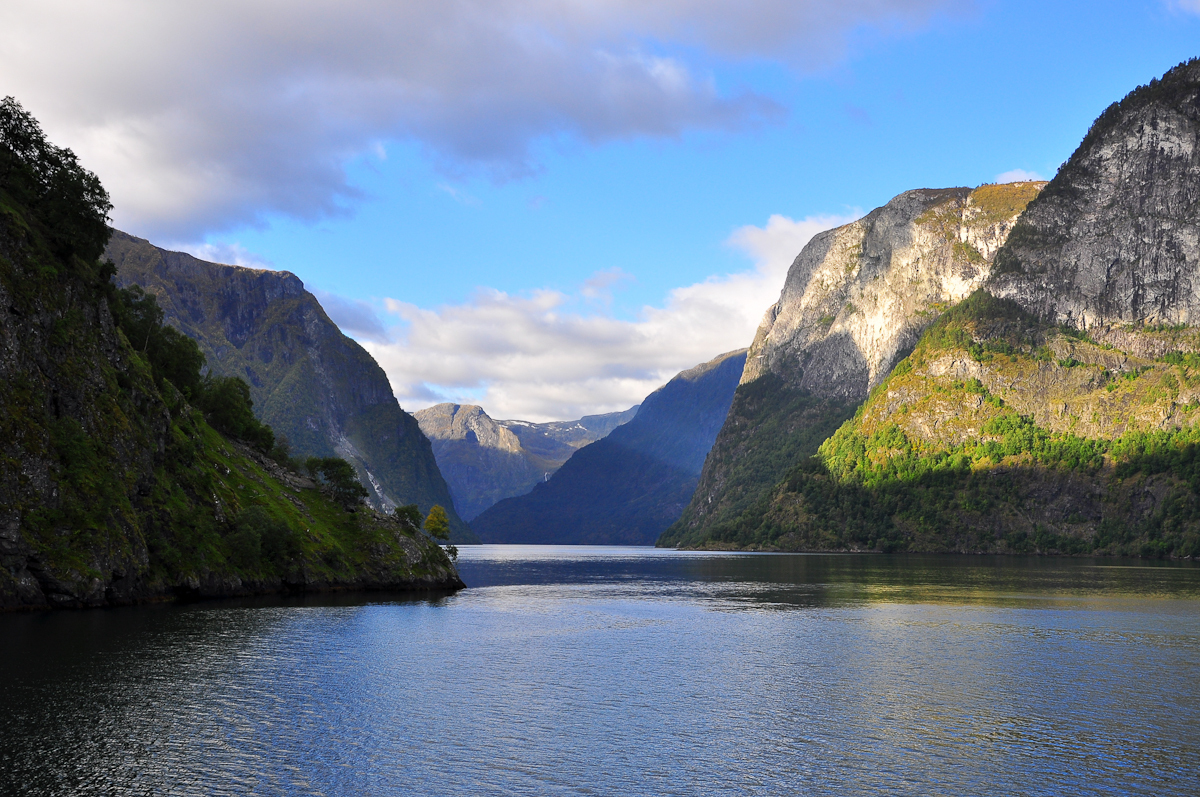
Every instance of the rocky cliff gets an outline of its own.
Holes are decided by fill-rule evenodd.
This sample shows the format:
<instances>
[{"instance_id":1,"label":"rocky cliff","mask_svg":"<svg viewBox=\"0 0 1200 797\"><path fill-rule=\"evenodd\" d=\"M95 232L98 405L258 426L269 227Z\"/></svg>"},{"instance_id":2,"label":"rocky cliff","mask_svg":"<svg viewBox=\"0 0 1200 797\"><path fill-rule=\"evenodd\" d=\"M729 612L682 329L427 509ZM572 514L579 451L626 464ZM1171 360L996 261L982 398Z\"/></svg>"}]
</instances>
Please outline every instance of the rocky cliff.
<instances>
[{"instance_id":1,"label":"rocky cliff","mask_svg":"<svg viewBox=\"0 0 1200 797\"><path fill-rule=\"evenodd\" d=\"M547 482L537 484L529 494L501 501L475 519L473 526L485 542L649 545L677 518L693 492L702 466L725 416L745 363L745 350L725 354L709 362L683 372L645 399L635 417L603 438L578 450Z\"/></svg>"},{"instance_id":2,"label":"rocky cliff","mask_svg":"<svg viewBox=\"0 0 1200 797\"><path fill-rule=\"evenodd\" d=\"M712 450L697 489L682 517L662 540L665 545L703 537L709 527L736 516L765 495L798 460L811 455L915 344L921 333L945 308L967 296L989 278L993 260L1021 212L1045 183L1016 183L978 187L907 191L856 222L815 236L793 262L778 302L768 309L747 355L747 364L727 419Z\"/></svg>"},{"instance_id":3,"label":"rocky cliff","mask_svg":"<svg viewBox=\"0 0 1200 797\"><path fill-rule=\"evenodd\" d=\"M1042 318L1082 329L1109 329L1123 325L1195 325L1200 323L1200 236L1196 227L1200 212L1200 61L1192 60L1110 106L1093 124L1083 142L1021 219L997 263L989 291L1013 299Z\"/></svg>"},{"instance_id":4,"label":"rocky cliff","mask_svg":"<svg viewBox=\"0 0 1200 797\"><path fill-rule=\"evenodd\" d=\"M365 508L349 512L308 481L215 431L127 340L111 309L121 301L98 259L108 238L107 197L98 181L75 163L74 156L45 142L35 121L8 98L0 108L0 608L109 605L182 596L228 595L296 589L377 588L455 588L462 584L442 549L398 519L379 517Z\"/></svg>"},{"instance_id":5,"label":"rocky cliff","mask_svg":"<svg viewBox=\"0 0 1200 797\"><path fill-rule=\"evenodd\" d=\"M623 412L585 417L576 421L537 423L515 420L493 420L480 406L443 403L414 413L422 430L431 441L438 465L447 482L459 514L469 521L502 499L525 494L558 470L577 449L603 437L636 414L638 407Z\"/></svg>"},{"instance_id":6,"label":"rocky cliff","mask_svg":"<svg viewBox=\"0 0 1200 797\"><path fill-rule=\"evenodd\" d=\"M1200 233L1200 62L1192 61L1132 93L1097 120L1076 152L1022 215L994 260L993 274L980 290L941 316L923 335L915 350L878 383L853 418L821 445L818 456L797 462L783 480L739 514L678 542L705 547L1133 554L1147 556L1200 556L1200 328L1194 326Z\"/></svg>"},{"instance_id":7,"label":"rocky cliff","mask_svg":"<svg viewBox=\"0 0 1200 797\"><path fill-rule=\"evenodd\" d=\"M238 267L205 262L183 253L166 251L130 235L115 231L104 255L117 266L117 280L121 285L137 284L156 296L168 322L199 343L213 374L242 377L249 384L257 415L288 441L297 456L340 456L353 464L375 508L385 512L402 504L417 504L424 514L435 504L444 505L450 516L454 541L469 542L476 540L458 515L431 448L415 419L399 407L385 373L362 347L341 333L297 277L289 273Z\"/></svg>"}]
</instances>

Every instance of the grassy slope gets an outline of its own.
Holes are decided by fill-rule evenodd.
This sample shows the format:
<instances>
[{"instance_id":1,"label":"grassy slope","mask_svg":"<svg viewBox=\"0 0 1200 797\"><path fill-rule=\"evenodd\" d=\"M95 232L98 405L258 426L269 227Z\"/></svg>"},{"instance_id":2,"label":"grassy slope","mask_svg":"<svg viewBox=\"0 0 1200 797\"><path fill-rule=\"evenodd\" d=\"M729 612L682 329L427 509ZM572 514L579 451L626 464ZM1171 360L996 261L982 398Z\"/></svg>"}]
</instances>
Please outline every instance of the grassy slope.
<instances>
[{"instance_id":1,"label":"grassy slope","mask_svg":"<svg viewBox=\"0 0 1200 797\"><path fill-rule=\"evenodd\" d=\"M703 541L709 547L1076 553L1194 556L1200 552L1200 359L1200 334L1194 329L1121 329L1107 336L1126 345L1123 349L1040 323L1013 305L980 292L945 315L850 420L822 446L818 456L795 467L770 495ZM1163 353L1154 360L1132 351Z\"/></svg>"}]
</instances>

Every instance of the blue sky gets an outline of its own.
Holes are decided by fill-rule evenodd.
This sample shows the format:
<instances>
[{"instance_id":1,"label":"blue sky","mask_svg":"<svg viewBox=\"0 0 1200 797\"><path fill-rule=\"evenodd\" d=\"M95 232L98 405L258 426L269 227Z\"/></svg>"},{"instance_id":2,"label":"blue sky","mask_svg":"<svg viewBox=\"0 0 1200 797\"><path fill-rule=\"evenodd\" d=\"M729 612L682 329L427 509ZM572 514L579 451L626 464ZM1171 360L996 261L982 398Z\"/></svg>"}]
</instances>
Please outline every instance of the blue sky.
<instances>
[{"instance_id":1,"label":"blue sky","mask_svg":"<svg viewBox=\"0 0 1200 797\"><path fill-rule=\"evenodd\" d=\"M757 319L778 294L787 265L810 234L862 214L910 188L980 184L1017 170L1050 178L1105 106L1200 50L1200 1L943 3L936 0L863 0L833 4L796 2L583 2L552 0L392 4L306 2L285 22L272 2L185 4L163 13L135 0L116 1L103 18L63 13L79 4L19 0L0 12L6 55L0 57L0 93L12 93L41 119L54 140L74 148L112 190L118 228L217 260L292 270L321 298L330 314L380 360L407 410L443 400L477 401L496 417L563 418L627 407L682 368L750 342ZM84 62L102 65L83 79L70 68ZM79 28L62 35L62 20L73 15Z\"/></svg>"}]
</instances>

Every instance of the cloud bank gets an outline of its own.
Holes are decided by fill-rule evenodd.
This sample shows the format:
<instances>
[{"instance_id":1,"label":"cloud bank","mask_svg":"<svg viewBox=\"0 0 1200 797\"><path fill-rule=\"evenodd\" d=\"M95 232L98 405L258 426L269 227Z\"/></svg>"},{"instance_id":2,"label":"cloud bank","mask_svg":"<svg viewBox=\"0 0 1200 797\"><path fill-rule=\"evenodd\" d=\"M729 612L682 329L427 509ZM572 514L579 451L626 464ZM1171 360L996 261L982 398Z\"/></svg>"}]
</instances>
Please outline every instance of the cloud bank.
<instances>
[{"instance_id":1,"label":"cloud bank","mask_svg":"<svg viewBox=\"0 0 1200 797\"><path fill-rule=\"evenodd\" d=\"M734 231L727 242L755 260L755 268L672 290L662 307L644 307L636 320L621 320L605 312L580 312L625 277L618 271L601 272L584 283L574 295L546 290L519 297L493 290L481 291L467 304L429 310L389 298L386 310L402 322L391 330L392 341L360 340L386 371L401 405L411 411L445 400L482 404L493 417L532 420L561 420L629 408L680 371L706 361L721 353L748 346L765 309L777 300L788 269L800 249L816 233L857 219L862 213L848 215L810 217L799 221L776 215L763 227L747 226Z\"/></svg>"},{"instance_id":2,"label":"cloud bank","mask_svg":"<svg viewBox=\"0 0 1200 797\"><path fill-rule=\"evenodd\" d=\"M0 5L0 93L11 93L42 121L52 139L73 148L114 195L116 226L161 240L199 240L207 233L258 221L275 212L309 220L344 211L361 197L346 177L346 164L355 157L383 153L386 141L418 142L448 173L483 170L501 179L534 172L536 142L562 136L593 143L638 137L675 137L693 129L734 130L779 118L783 110L767 96L719 87L711 71L721 64L772 60L802 71L836 62L863 30L897 34L920 27L950 0L707 0L405 0L209 0L205 2L8 0Z\"/></svg>"}]
</instances>

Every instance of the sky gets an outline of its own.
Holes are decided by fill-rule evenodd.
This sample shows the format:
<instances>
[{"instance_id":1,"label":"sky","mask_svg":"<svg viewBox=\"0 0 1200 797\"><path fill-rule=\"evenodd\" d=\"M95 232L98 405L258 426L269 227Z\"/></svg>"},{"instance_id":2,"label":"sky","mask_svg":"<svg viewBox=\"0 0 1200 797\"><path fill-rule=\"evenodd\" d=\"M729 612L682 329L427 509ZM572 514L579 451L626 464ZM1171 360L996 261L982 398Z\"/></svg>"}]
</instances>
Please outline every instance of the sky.
<instances>
[{"instance_id":1,"label":"sky","mask_svg":"<svg viewBox=\"0 0 1200 797\"><path fill-rule=\"evenodd\" d=\"M346 334L356 338L384 366L401 406L411 411L442 401L481 404L492 417L555 421L628 408L680 371L750 343L764 311L777 299L791 261L814 233L849 222L908 189L1052 177L1105 106L1200 51L1200 0L1063 2L1022 0L337 0L108 0L6 0L0 7L0 95L12 95L40 120L52 142L72 148L113 195L113 226L162 246L220 262L291 271L300 277Z\"/></svg>"}]
</instances>

